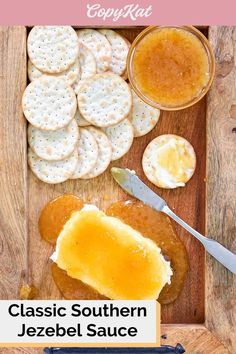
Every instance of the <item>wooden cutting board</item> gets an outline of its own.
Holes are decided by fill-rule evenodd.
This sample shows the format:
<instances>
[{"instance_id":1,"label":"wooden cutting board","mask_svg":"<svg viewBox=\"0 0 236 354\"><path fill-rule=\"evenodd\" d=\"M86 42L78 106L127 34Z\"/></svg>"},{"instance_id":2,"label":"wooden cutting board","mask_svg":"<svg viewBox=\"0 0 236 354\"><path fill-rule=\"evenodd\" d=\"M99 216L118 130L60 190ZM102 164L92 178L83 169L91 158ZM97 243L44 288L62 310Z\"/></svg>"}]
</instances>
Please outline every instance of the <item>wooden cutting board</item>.
<instances>
[{"instance_id":1,"label":"wooden cutting board","mask_svg":"<svg viewBox=\"0 0 236 354\"><path fill-rule=\"evenodd\" d=\"M144 137L136 139L130 152L123 158L112 165L134 169L141 178L155 191L165 198L170 206L181 217L201 233L205 233L205 211L207 206L207 222L209 233L211 229L223 241L218 231L229 232L227 247L231 245L233 239L232 228L235 228L235 211L233 199L233 185L223 183L223 175L228 182L227 171L231 174L231 179L235 184L235 149L233 145L234 137L233 132L235 117L235 107L232 103L235 99L236 89L233 85L233 78L228 76L234 67L233 54L233 39L235 35L228 30L220 27L220 31L211 29L211 38L218 61L217 87L213 85L208 106L205 98L191 108L177 112L162 112L159 122L154 130ZM26 131L27 125L21 110L21 99L26 83L27 62L26 57L26 29L22 27L0 27L0 36L1 53L0 60L0 108L0 237L0 299L18 299L20 285L24 283L33 283L39 290L39 299L60 299L61 296L52 279L49 258L52 252L52 247L40 239L37 224L41 208L51 199L63 193L74 193L89 203L93 203L104 209L114 201L130 199L112 179L109 170L98 178L88 181L70 181L57 185L48 185L36 179L27 166L27 148ZM168 324L177 323L202 324L205 320L205 301L207 312L207 320L212 329L216 328L214 317L217 311L213 304L217 297L216 288L220 288L222 280L225 291L235 289L234 284L228 273L211 259L207 258L207 270L204 251L199 243L182 229L175 225L178 234L186 245L190 261L190 270L183 291L175 303L162 307L162 322ZM149 142L155 137L164 133L173 133L183 136L193 144L197 155L197 166L196 173L186 187L173 190L161 190L150 184L142 173L141 162L142 153ZM131 42L142 29L137 28L120 30ZM229 295L221 307L218 298L218 308L234 308L235 304ZM233 322L224 315L225 330L229 329ZM210 183L206 178L206 155L210 173ZM226 75L232 88L232 92L224 84ZM205 288L211 297L211 305L205 297ZM227 121L220 117L227 113L232 115ZM223 133L224 138L218 146L218 139ZM224 333L219 330L221 338L226 340ZM208 139L208 155L206 149L206 135ZM200 327L194 327L194 331L203 331ZM228 210L226 202L227 198L231 203ZM210 292L207 288L214 283L214 287ZM216 276L215 268L223 277ZM208 128L206 132L206 117L208 117ZM223 48L223 54L218 52L218 48ZM213 283L213 273L218 281ZM214 125L214 121L222 122L218 125ZM179 335L184 332L178 327ZM229 155L224 155L226 147ZM221 220L226 223L221 228ZM221 204L225 206L221 213ZM207 36L207 29L202 30ZM206 201L206 184L208 187ZM233 338L228 346L232 346ZM227 53L231 53L230 60Z\"/></svg>"},{"instance_id":2,"label":"wooden cutting board","mask_svg":"<svg viewBox=\"0 0 236 354\"><path fill-rule=\"evenodd\" d=\"M205 193L206 131L206 105L204 99L190 109L177 112L162 112L160 119L155 129L149 134L141 138L136 138L128 154L120 160L113 163L112 166L127 167L136 171L138 175L156 191L164 197L175 211L195 228L204 233ZM52 248L40 239L37 226L38 216L41 209L47 202L56 196L66 192L73 193L79 196L88 203L92 203L103 209L115 201L130 199L113 180L109 170L96 179L84 181L69 181L59 185L51 186L39 181L29 170L28 174L29 248L29 262L30 280L39 290L39 298L61 298L51 276L49 256L52 252ZM141 165L142 154L148 143L155 137L164 133L173 133L184 137L192 143L196 151L198 164L195 175L185 188L164 191L157 188L148 182L143 173ZM204 252L199 243L182 229L176 225L177 232L185 244L190 255L190 269L183 292L176 302L168 306L163 306L162 317L164 323L204 323ZM132 41L142 29L133 28L119 31L128 39Z\"/></svg>"}]
</instances>

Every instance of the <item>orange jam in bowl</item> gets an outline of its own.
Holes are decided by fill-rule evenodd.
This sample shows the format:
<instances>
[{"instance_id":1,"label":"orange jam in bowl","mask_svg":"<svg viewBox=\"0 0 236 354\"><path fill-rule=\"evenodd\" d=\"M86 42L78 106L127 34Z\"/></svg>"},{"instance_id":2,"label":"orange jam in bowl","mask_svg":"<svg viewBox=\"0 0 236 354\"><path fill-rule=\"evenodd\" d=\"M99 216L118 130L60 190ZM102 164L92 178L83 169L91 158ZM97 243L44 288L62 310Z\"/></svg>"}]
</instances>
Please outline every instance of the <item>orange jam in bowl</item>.
<instances>
[{"instance_id":1,"label":"orange jam in bowl","mask_svg":"<svg viewBox=\"0 0 236 354\"><path fill-rule=\"evenodd\" d=\"M177 110L189 107L201 99L206 94L209 89L213 79L215 70L215 60L209 43L205 36L195 28L191 26L150 26L140 33L140 34L134 41L129 52L127 66L129 79L132 87L139 97L152 106L165 110Z\"/></svg>"}]
</instances>

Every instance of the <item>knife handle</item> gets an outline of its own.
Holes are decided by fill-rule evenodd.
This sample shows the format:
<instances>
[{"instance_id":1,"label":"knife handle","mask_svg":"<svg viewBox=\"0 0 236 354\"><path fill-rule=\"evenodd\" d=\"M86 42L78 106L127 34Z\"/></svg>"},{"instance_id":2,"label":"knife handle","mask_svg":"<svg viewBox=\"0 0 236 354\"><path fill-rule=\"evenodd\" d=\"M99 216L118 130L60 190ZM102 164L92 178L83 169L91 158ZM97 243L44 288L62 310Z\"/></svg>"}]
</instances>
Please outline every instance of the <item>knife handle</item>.
<instances>
[{"instance_id":1,"label":"knife handle","mask_svg":"<svg viewBox=\"0 0 236 354\"><path fill-rule=\"evenodd\" d=\"M47 354L123 354L121 353L128 354L154 354L152 353L159 354L181 354L185 353L185 349L183 348L181 344L178 343L175 347L167 345L164 345L160 347L142 348L144 347L131 348L133 347L113 348L115 347L108 348L104 347L100 348L47 348L44 349L44 353Z\"/></svg>"},{"instance_id":2,"label":"knife handle","mask_svg":"<svg viewBox=\"0 0 236 354\"><path fill-rule=\"evenodd\" d=\"M236 254L233 253L226 248L218 242L212 239L206 237L202 235L190 226L179 217L166 205L165 205L162 210L163 212L169 216L179 224L191 234L201 242L207 252L223 265L230 271L235 275L236 275Z\"/></svg>"}]
</instances>

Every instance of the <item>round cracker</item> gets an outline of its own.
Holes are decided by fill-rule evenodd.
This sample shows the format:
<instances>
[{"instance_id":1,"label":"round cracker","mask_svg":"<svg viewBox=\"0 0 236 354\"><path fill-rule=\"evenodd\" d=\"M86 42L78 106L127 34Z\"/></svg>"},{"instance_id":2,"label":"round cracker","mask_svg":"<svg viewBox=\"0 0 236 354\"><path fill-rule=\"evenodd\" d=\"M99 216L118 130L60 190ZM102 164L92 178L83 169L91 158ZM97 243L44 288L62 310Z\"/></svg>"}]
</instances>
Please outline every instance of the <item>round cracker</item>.
<instances>
[{"instance_id":1,"label":"round cracker","mask_svg":"<svg viewBox=\"0 0 236 354\"><path fill-rule=\"evenodd\" d=\"M74 117L77 107L75 94L72 88L62 79L45 75L35 80L27 86L23 95L22 102L23 111L26 118L33 126L43 130L56 130L65 127Z\"/></svg>"},{"instance_id":2,"label":"round cracker","mask_svg":"<svg viewBox=\"0 0 236 354\"><path fill-rule=\"evenodd\" d=\"M79 140L77 150L78 148L78 160L76 169L72 177L71 178L73 179L82 177L88 173L95 167L98 157L98 145L94 136L91 132L85 128L81 128L80 131L80 138Z\"/></svg>"},{"instance_id":3,"label":"round cracker","mask_svg":"<svg viewBox=\"0 0 236 354\"><path fill-rule=\"evenodd\" d=\"M35 154L31 148L29 148L28 155L28 161L32 171L41 181L51 184L55 184L64 182L72 176L76 168L77 163L78 159L78 154L75 150L68 158L58 161L47 161L40 158Z\"/></svg>"},{"instance_id":4,"label":"round cracker","mask_svg":"<svg viewBox=\"0 0 236 354\"><path fill-rule=\"evenodd\" d=\"M139 98L137 94L132 90L131 89L132 93L133 103L131 114L131 121L134 128L134 136L136 137L140 137L147 134L148 133L155 127L159 119L160 114L160 110L153 107L147 104Z\"/></svg>"},{"instance_id":5,"label":"round cracker","mask_svg":"<svg viewBox=\"0 0 236 354\"><path fill-rule=\"evenodd\" d=\"M112 147L112 156L111 160L113 161L118 159L125 155L128 152L132 145L134 137L134 133L132 124L131 123L127 118L119 123L113 126L107 128L103 128L103 130L106 134L111 143Z\"/></svg>"},{"instance_id":6,"label":"round cracker","mask_svg":"<svg viewBox=\"0 0 236 354\"><path fill-rule=\"evenodd\" d=\"M74 29L70 26L35 26L29 33L27 42L28 54L32 63L40 70L44 72L51 73L58 73L64 71L70 67L75 61L78 56L79 49L78 38Z\"/></svg>"},{"instance_id":7,"label":"round cracker","mask_svg":"<svg viewBox=\"0 0 236 354\"><path fill-rule=\"evenodd\" d=\"M48 75L52 75L58 78L60 78L65 79L68 84L70 85L74 84L77 79L80 72L79 67L79 61L77 58L76 61L66 70L60 73L54 74L46 74ZM36 68L33 63L29 60L28 61L28 76L30 81L34 81L34 80L39 78L43 75L45 75L45 73Z\"/></svg>"},{"instance_id":8,"label":"round cracker","mask_svg":"<svg viewBox=\"0 0 236 354\"><path fill-rule=\"evenodd\" d=\"M86 47L84 45L80 44L79 55L79 61L80 71L75 82L72 87L77 95L79 91L79 85L82 79L83 80L89 78L96 74L97 70L95 57L94 56L90 50Z\"/></svg>"},{"instance_id":9,"label":"round cracker","mask_svg":"<svg viewBox=\"0 0 236 354\"><path fill-rule=\"evenodd\" d=\"M77 123L74 118L67 127L54 131L44 131L36 128L29 124L28 129L28 141L31 148L36 154L40 158L50 161L55 161L62 160L69 156L75 149L78 142L79 136L79 131Z\"/></svg>"},{"instance_id":10,"label":"round cracker","mask_svg":"<svg viewBox=\"0 0 236 354\"><path fill-rule=\"evenodd\" d=\"M30 61L32 60L28 59L28 77L31 82L39 78L43 75L46 74L44 73L35 67L35 65Z\"/></svg>"},{"instance_id":11,"label":"round cracker","mask_svg":"<svg viewBox=\"0 0 236 354\"><path fill-rule=\"evenodd\" d=\"M129 47L127 43L123 37L113 30L109 29L102 29L98 31L105 36L109 42L111 46L112 50L112 57L110 65L110 70L114 73L121 76L125 73L126 69L126 62L129 49Z\"/></svg>"},{"instance_id":12,"label":"round cracker","mask_svg":"<svg viewBox=\"0 0 236 354\"><path fill-rule=\"evenodd\" d=\"M106 37L96 30L92 29L83 29L81 30L77 30L77 34L78 36L79 42L88 48L93 54L95 58L97 66L97 72L99 73L104 72L108 70L111 62L112 55L112 51L111 46L109 42L106 38Z\"/></svg>"},{"instance_id":13,"label":"round cracker","mask_svg":"<svg viewBox=\"0 0 236 354\"><path fill-rule=\"evenodd\" d=\"M185 139L179 136L172 134L165 134L157 137L150 142L146 148L143 155L142 162L143 169L146 176L149 180L151 182L160 188L172 189L185 186L185 183L193 176L196 166L196 157L195 152L191 144ZM193 164L193 168L186 169L187 181L174 181L172 177L167 170L163 169L158 162L158 149L163 147L163 143L164 144L168 143L172 139L178 140L184 147L188 152L189 156L192 160ZM185 154L185 149L182 153Z\"/></svg>"},{"instance_id":14,"label":"round cracker","mask_svg":"<svg viewBox=\"0 0 236 354\"><path fill-rule=\"evenodd\" d=\"M89 128L85 128L91 133L92 133L97 143L98 147L98 157L96 163L94 167L90 172L86 174L81 177L83 179L90 179L98 176L104 172L107 168L108 167L111 160L112 153L112 149L111 144L105 133L98 129L93 127L87 127Z\"/></svg>"},{"instance_id":15,"label":"round cracker","mask_svg":"<svg viewBox=\"0 0 236 354\"><path fill-rule=\"evenodd\" d=\"M104 73L102 74L97 74L89 79L83 81L80 87L78 98L79 109L84 118L93 125L100 127L107 127L118 123L127 117L131 109L132 101L131 91L127 83L118 75L111 73Z\"/></svg>"},{"instance_id":16,"label":"round cracker","mask_svg":"<svg viewBox=\"0 0 236 354\"><path fill-rule=\"evenodd\" d=\"M78 108L75 115L75 117L74 117L79 127L86 127L90 125L90 123L84 119L79 110Z\"/></svg>"},{"instance_id":17,"label":"round cracker","mask_svg":"<svg viewBox=\"0 0 236 354\"><path fill-rule=\"evenodd\" d=\"M127 66L126 69L124 73L123 73L121 77L126 81L128 80L128 75ZM123 38L128 46L129 50L131 46L131 44L127 38L123 37Z\"/></svg>"}]
</instances>

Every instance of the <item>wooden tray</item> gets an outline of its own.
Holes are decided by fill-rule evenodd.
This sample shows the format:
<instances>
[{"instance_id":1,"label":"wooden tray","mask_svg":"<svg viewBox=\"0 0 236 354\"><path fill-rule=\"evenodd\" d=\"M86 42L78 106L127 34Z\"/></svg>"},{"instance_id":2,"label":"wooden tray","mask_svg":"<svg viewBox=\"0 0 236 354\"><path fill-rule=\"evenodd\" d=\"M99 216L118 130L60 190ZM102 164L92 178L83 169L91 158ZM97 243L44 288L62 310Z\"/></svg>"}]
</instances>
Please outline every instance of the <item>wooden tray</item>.
<instances>
[{"instance_id":1,"label":"wooden tray","mask_svg":"<svg viewBox=\"0 0 236 354\"><path fill-rule=\"evenodd\" d=\"M236 245L234 240L236 207L235 194L236 175L235 170L236 157L235 130L236 107L233 103L236 95L234 58L236 29L232 27L209 27L209 38L216 55L217 65L216 77L209 95L191 108L177 112L162 112L160 120L155 129L145 137L136 139L130 152L123 158L112 165L127 167L135 170L147 184L164 197L175 211L192 226L202 233L208 233L236 252ZM34 284L39 290L39 299L60 299L61 296L52 279L49 258L53 249L39 237L37 223L40 210L47 202L56 196L66 192L72 193L104 209L114 201L128 199L127 195L114 183L109 171L94 180L86 181L71 181L58 185L48 185L35 178L27 166L27 157L26 122L21 111L21 97L27 82L26 40L27 32L26 27L1 27L0 32L1 55L0 60L1 79L0 94L1 101L0 178L0 261L0 299L17 299L20 285L26 282ZM176 225L177 232L187 247L190 260L190 270L183 291L174 304L162 307L162 320L163 344L174 344L178 341L186 347L188 353L216 353L223 354L236 349L235 327L236 321L233 312L236 308L234 297L236 286L234 277L211 258L207 256L206 261L204 250L198 242L181 228ZM185 188L180 188L176 190L162 191L149 184L142 171L140 162L142 154L146 146L154 137L164 133L173 133L183 136L193 144L197 155L197 171ZM118 30L131 41L142 29L137 27ZM203 33L208 36L208 28L202 28ZM24 353L35 353L31 350L24 349ZM7 349L0 349L0 353L8 353ZM42 353L42 349L35 349L37 353ZM18 351L10 349L11 354Z\"/></svg>"}]
</instances>

